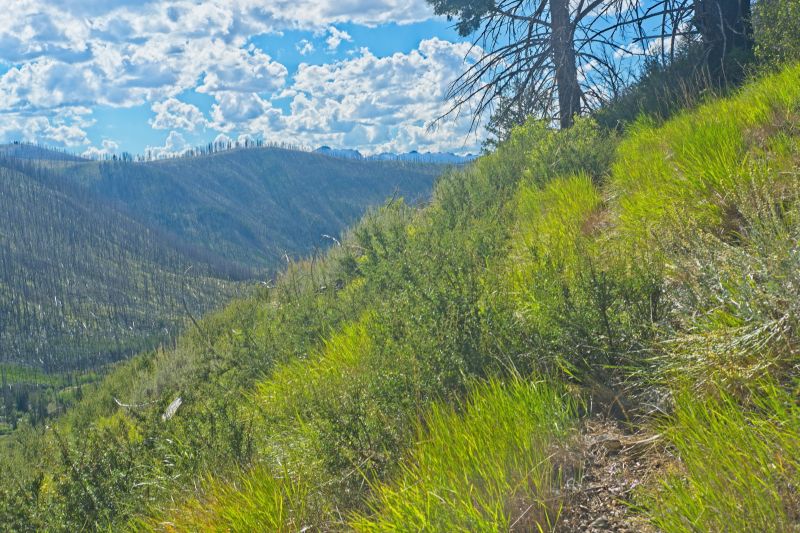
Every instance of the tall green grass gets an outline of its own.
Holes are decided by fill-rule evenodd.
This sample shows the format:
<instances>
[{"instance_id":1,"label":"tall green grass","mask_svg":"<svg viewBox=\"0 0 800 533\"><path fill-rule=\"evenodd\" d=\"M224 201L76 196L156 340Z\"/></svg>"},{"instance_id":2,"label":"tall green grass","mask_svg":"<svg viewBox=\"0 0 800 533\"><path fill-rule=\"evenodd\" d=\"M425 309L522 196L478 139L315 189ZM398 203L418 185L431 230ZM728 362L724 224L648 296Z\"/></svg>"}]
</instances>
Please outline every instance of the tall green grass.
<instances>
[{"instance_id":1,"label":"tall green grass","mask_svg":"<svg viewBox=\"0 0 800 533\"><path fill-rule=\"evenodd\" d=\"M299 531L305 526L306 508L304 504L310 497L308 486L294 482L290 477L275 477L268 469L256 468L234 484L209 477L204 483L205 491L201 499L195 499L184 502L181 508L173 511L173 516L167 519L135 520L130 525L131 529L176 532L206 531L223 532L284 531Z\"/></svg>"},{"instance_id":2,"label":"tall green grass","mask_svg":"<svg viewBox=\"0 0 800 533\"><path fill-rule=\"evenodd\" d=\"M642 511L663 531L790 531L796 529L800 514L796 488L799 480L800 434L797 376L798 226L798 183L800 104L800 66L751 84L733 96L709 103L660 125L642 120L621 143L609 186L613 216L610 235L632 261L649 265L660 277L667 312L644 356L655 366L649 367L642 382L673 394L673 410L663 430L676 454L674 470L643 498Z\"/></svg>"},{"instance_id":3,"label":"tall green grass","mask_svg":"<svg viewBox=\"0 0 800 533\"><path fill-rule=\"evenodd\" d=\"M800 498L796 489L800 483L800 405L797 401L800 390L798 382L787 388L772 382L752 384L751 404L743 406L737 398L720 390L716 396L703 398L690 389L683 389L677 394L675 410L664 430L680 461L679 470L662 481L660 489L651 492L646 499L646 511L655 525L666 532L705 531L796 531L800 517Z\"/></svg>"},{"instance_id":4,"label":"tall green grass","mask_svg":"<svg viewBox=\"0 0 800 533\"><path fill-rule=\"evenodd\" d=\"M592 296L586 285L587 267L598 259L593 226L602 219L602 202L599 192L588 176L579 176L556 178L541 188L535 185L522 186L517 195L516 226L510 254L505 298L510 300L522 325L533 336L540 365L550 358L563 359L574 355L564 340L571 335L570 331L574 325L590 327L587 314L592 306ZM577 337L586 337L587 330L577 332Z\"/></svg>"},{"instance_id":5,"label":"tall green grass","mask_svg":"<svg viewBox=\"0 0 800 533\"><path fill-rule=\"evenodd\" d=\"M555 444L569 433L576 423L576 402L558 385L544 381L519 379L506 384L493 380L474 386L462 412L445 405L435 405L418 428L418 441L395 481L375 487L371 505L373 512L357 515L350 524L357 531L489 531L551 529L559 515L560 505L557 495L561 479L557 463L552 459Z\"/></svg>"},{"instance_id":6,"label":"tall green grass","mask_svg":"<svg viewBox=\"0 0 800 533\"><path fill-rule=\"evenodd\" d=\"M734 96L707 104L694 111L683 113L661 126L645 119L634 126L624 142L620 144L612 172L611 187L619 217L619 227L637 247L669 238L670 227L724 228L725 224L734 223L736 203L749 187L766 179L774 187L780 187L781 182L793 179L778 168L766 173L752 173L750 164L753 157L763 156L761 149L765 139L774 136L782 128L797 123L800 100L800 67L794 67L750 85Z\"/></svg>"}]
</instances>

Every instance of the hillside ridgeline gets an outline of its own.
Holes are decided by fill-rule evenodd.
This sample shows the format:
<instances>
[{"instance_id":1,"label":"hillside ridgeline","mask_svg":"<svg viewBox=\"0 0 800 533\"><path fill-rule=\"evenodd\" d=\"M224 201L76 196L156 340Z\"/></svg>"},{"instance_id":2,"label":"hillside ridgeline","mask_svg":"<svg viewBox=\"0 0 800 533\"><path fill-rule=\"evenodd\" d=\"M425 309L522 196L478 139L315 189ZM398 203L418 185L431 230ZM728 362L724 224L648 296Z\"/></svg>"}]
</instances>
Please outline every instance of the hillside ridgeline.
<instances>
[{"instance_id":1,"label":"hillside ridgeline","mask_svg":"<svg viewBox=\"0 0 800 533\"><path fill-rule=\"evenodd\" d=\"M433 182L444 166L396 162L348 161L316 154L271 148L233 150L205 156L148 162L91 161L32 145L0 146L0 371L2 375L4 409L0 413L0 433L27 413L40 419L74 399L75 387L105 365L151 349L174 338L191 318L198 318L236 296L243 296L254 281L268 282L289 258L311 255L332 245L341 232L367 209L394 194L416 201L428 198Z\"/></svg>"}]
</instances>

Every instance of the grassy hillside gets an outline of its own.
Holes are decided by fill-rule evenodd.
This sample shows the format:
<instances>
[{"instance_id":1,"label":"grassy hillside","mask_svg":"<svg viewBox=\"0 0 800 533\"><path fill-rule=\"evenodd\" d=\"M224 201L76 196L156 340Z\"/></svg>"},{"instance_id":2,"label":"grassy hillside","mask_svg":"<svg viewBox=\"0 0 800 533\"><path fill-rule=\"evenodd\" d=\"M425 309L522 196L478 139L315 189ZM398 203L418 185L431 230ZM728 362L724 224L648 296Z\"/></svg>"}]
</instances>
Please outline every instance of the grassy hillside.
<instances>
[{"instance_id":1,"label":"grassy hillside","mask_svg":"<svg viewBox=\"0 0 800 533\"><path fill-rule=\"evenodd\" d=\"M590 528L570 521L598 494L624 504L616 515L591 516L592 525L673 531L792 530L798 528L800 468L798 393L798 240L800 229L800 67L792 67L661 123L642 120L623 135L604 132L587 119L560 133L533 122L519 128L497 151L439 180L430 205L415 209L396 199L369 213L324 258L290 265L277 284L206 319L182 337L175 350L146 354L124 364L52 429L40 432L24 428L5 443L0 515L9 528L199 530L514 531ZM609 490L598 463L615 472L635 462L648 464L648 473ZM591 430L603 423L620 431L616 438ZM182 404L170 417L166 407L178 397Z\"/></svg>"}]
</instances>

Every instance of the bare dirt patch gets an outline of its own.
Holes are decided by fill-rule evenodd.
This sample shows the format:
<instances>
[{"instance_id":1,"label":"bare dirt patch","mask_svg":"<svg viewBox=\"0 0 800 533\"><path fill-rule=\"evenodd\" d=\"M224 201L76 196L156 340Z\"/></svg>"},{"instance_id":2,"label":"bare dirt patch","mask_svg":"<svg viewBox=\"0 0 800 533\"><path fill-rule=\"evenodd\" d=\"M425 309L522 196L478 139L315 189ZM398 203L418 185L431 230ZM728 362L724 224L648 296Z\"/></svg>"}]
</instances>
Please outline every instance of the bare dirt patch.
<instances>
[{"instance_id":1,"label":"bare dirt patch","mask_svg":"<svg viewBox=\"0 0 800 533\"><path fill-rule=\"evenodd\" d=\"M642 431L634 433L625 431L620 422L595 417L585 421L574 442L564 453L572 456L570 463L565 470L578 470L577 474L568 481L561 496L564 506L555 529L559 532L636 532L648 533L658 531L632 508L634 491L639 487L649 483L662 476L666 468L673 460L665 449L664 439L659 435Z\"/></svg>"}]
</instances>

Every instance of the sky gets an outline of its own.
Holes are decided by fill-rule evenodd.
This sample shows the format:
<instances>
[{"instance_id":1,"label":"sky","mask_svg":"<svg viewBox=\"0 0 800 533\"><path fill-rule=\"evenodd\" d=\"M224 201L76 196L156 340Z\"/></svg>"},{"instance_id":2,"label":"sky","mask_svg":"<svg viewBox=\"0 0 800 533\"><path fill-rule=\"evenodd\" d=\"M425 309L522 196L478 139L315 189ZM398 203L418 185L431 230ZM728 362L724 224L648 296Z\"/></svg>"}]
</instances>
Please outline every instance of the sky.
<instances>
[{"instance_id":1,"label":"sky","mask_svg":"<svg viewBox=\"0 0 800 533\"><path fill-rule=\"evenodd\" d=\"M167 156L215 140L250 138L315 148L322 145L357 149L365 153L428 151L477 152L484 134L482 128L471 134L469 113L430 125L447 110L446 89L478 53L422 0L4 0L3 24L0 28L0 143L19 141L42 143L89 156L126 152Z\"/></svg>"}]
</instances>

